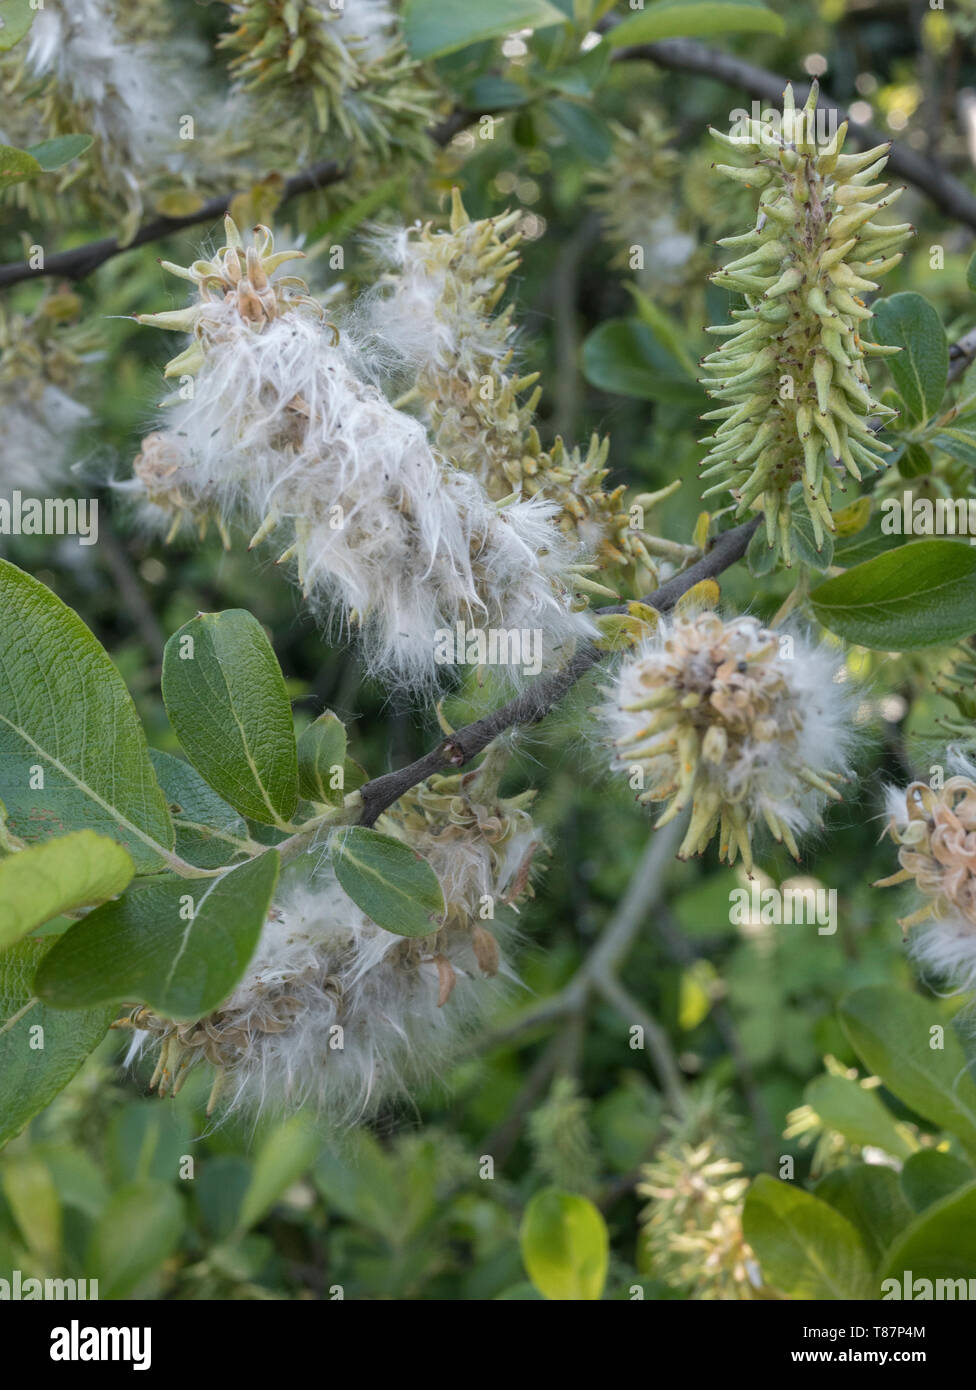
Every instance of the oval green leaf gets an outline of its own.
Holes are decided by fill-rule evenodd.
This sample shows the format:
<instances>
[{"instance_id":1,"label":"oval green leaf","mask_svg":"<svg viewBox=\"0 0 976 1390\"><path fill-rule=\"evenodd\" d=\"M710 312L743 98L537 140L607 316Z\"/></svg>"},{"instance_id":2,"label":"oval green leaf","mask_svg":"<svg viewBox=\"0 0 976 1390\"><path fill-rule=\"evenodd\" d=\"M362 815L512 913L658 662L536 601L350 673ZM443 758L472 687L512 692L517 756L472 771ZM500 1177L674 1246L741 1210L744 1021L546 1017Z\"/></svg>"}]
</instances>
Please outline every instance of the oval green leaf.
<instances>
[{"instance_id":1,"label":"oval green leaf","mask_svg":"<svg viewBox=\"0 0 976 1390\"><path fill-rule=\"evenodd\" d=\"M632 15L610 30L609 41L614 47L655 42L661 39L686 36L705 37L723 33L742 32L767 33L782 35L785 31L784 21L779 15L759 4L743 3L739 0L658 0L657 4L649 4L641 12Z\"/></svg>"},{"instance_id":2,"label":"oval green leaf","mask_svg":"<svg viewBox=\"0 0 976 1390\"><path fill-rule=\"evenodd\" d=\"M332 711L326 711L303 731L298 741L298 766L300 794L310 800L321 803L341 805L347 792L345 770L347 736L342 722Z\"/></svg>"},{"instance_id":3,"label":"oval green leaf","mask_svg":"<svg viewBox=\"0 0 976 1390\"><path fill-rule=\"evenodd\" d=\"M185 1220L183 1204L171 1185L157 1180L129 1183L114 1193L92 1233L86 1263L86 1273L99 1280L99 1295L104 1298L125 1298L143 1280L157 1270L179 1245Z\"/></svg>"},{"instance_id":4,"label":"oval green leaf","mask_svg":"<svg viewBox=\"0 0 976 1390\"><path fill-rule=\"evenodd\" d=\"M886 1087L920 1116L941 1128L957 1135L970 1150L976 1152L976 1090L961 1043L937 1006L908 991L891 986L880 985L863 987L846 996L838 1008L839 1018L851 1044L869 1070L880 1077Z\"/></svg>"},{"instance_id":5,"label":"oval green leaf","mask_svg":"<svg viewBox=\"0 0 976 1390\"><path fill-rule=\"evenodd\" d=\"M277 880L280 858L272 849L214 879L180 879L170 876L135 881L121 898L96 910L60 937L42 963L34 985L39 996L55 1008L70 1009L111 1001L144 1002L170 1018L196 1020L211 1011L227 997L246 969L266 919Z\"/></svg>"},{"instance_id":6,"label":"oval green leaf","mask_svg":"<svg viewBox=\"0 0 976 1390\"><path fill-rule=\"evenodd\" d=\"M0 0L0 52L9 50L28 33L39 8L29 0Z\"/></svg>"},{"instance_id":7,"label":"oval green leaf","mask_svg":"<svg viewBox=\"0 0 976 1390\"><path fill-rule=\"evenodd\" d=\"M582 354L583 374L591 384L606 392L649 400L673 400L696 402L701 400L701 388L690 378L681 365L659 342L648 324L635 318L608 320L590 333L584 342Z\"/></svg>"},{"instance_id":8,"label":"oval green leaf","mask_svg":"<svg viewBox=\"0 0 976 1390\"><path fill-rule=\"evenodd\" d=\"M910 1271L913 1279L939 1280L976 1279L976 1180L970 1184L926 1209L901 1235L890 1248L879 1272L880 1280L895 1279L901 1284L906 1272ZM962 1293L954 1292L941 1296L969 1298L968 1282Z\"/></svg>"},{"instance_id":9,"label":"oval green leaf","mask_svg":"<svg viewBox=\"0 0 976 1390\"><path fill-rule=\"evenodd\" d=\"M33 157L44 172L53 172L63 167L91 147L93 140L91 136L83 134L69 134L50 139L28 148L27 153Z\"/></svg>"},{"instance_id":10,"label":"oval green leaf","mask_svg":"<svg viewBox=\"0 0 976 1390\"><path fill-rule=\"evenodd\" d=\"M859 1147L874 1146L897 1158L905 1158L914 1152L916 1145L910 1141L906 1133L895 1121L880 1099L876 1090L866 1089L855 1080L844 1076L826 1074L816 1078L805 1088L804 1099L813 1109L826 1127L839 1133L850 1143Z\"/></svg>"},{"instance_id":11,"label":"oval green leaf","mask_svg":"<svg viewBox=\"0 0 976 1390\"><path fill-rule=\"evenodd\" d=\"M190 763L159 750L150 749L150 757L159 782L166 796L176 835L176 852L195 867L218 868L228 864L236 857L254 852L245 820L213 791Z\"/></svg>"},{"instance_id":12,"label":"oval green leaf","mask_svg":"<svg viewBox=\"0 0 976 1390\"><path fill-rule=\"evenodd\" d=\"M913 1218L914 1214L903 1194L897 1173L882 1163L854 1163L829 1173L816 1184L815 1194L818 1199L825 1201L849 1221L861 1235L872 1263L876 1264L893 1241Z\"/></svg>"},{"instance_id":13,"label":"oval green leaf","mask_svg":"<svg viewBox=\"0 0 976 1390\"><path fill-rule=\"evenodd\" d=\"M520 1231L520 1241L523 1263L533 1284L546 1299L557 1301L598 1301L602 1295L607 1275L609 1242L605 1221L593 1203L583 1196L550 1188L535 1194L527 1206Z\"/></svg>"},{"instance_id":14,"label":"oval green leaf","mask_svg":"<svg viewBox=\"0 0 976 1390\"><path fill-rule=\"evenodd\" d=\"M150 763L145 736L129 694L114 664L79 617L38 580L0 559L0 797L6 806L10 831L31 843L77 829L90 829L119 841L131 856L139 873L161 869L165 852L173 848L174 833L164 797Z\"/></svg>"},{"instance_id":15,"label":"oval green leaf","mask_svg":"<svg viewBox=\"0 0 976 1390\"><path fill-rule=\"evenodd\" d=\"M816 619L825 627L850 642L877 650L904 651L949 644L976 630L976 549L950 540L918 541L878 555L815 587L809 597Z\"/></svg>"},{"instance_id":16,"label":"oval green leaf","mask_svg":"<svg viewBox=\"0 0 976 1390\"><path fill-rule=\"evenodd\" d=\"M412 56L419 59L429 59L453 52L478 42L506 35L521 29L540 29L567 22L567 16L547 0L493 0L489 6L458 5L457 0L407 0L403 10L403 26L406 43Z\"/></svg>"},{"instance_id":17,"label":"oval green leaf","mask_svg":"<svg viewBox=\"0 0 976 1390\"><path fill-rule=\"evenodd\" d=\"M943 1200L961 1187L967 1185L976 1179L972 1166L957 1156L937 1149L926 1148L911 1156L904 1164L901 1173L901 1185L907 1201L917 1214L937 1202Z\"/></svg>"},{"instance_id":18,"label":"oval green leaf","mask_svg":"<svg viewBox=\"0 0 976 1390\"><path fill-rule=\"evenodd\" d=\"M40 963L51 948L50 941L22 941L0 953L0 1145L19 1133L34 1115L43 1109L68 1083L106 1033L116 1013L114 1008L99 1007L67 1013L51 1009L34 998L33 979Z\"/></svg>"},{"instance_id":19,"label":"oval green leaf","mask_svg":"<svg viewBox=\"0 0 976 1390\"><path fill-rule=\"evenodd\" d=\"M166 642L161 687L168 714L187 756L211 787L241 815L265 824L282 824L295 812L298 796L297 758L292 715L281 670L264 630L253 614L237 609L215 614L200 614L182 627Z\"/></svg>"},{"instance_id":20,"label":"oval green leaf","mask_svg":"<svg viewBox=\"0 0 976 1390\"><path fill-rule=\"evenodd\" d=\"M0 190L34 177L43 172L40 163L27 151L0 144Z\"/></svg>"},{"instance_id":21,"label":"oval green leaf","mask_svg":"<svg viewBox=\"0 0 976 1390\"><path fill-rule=\"evenodd\" d=\"M792 1184L761 1173L751 1184L743 1210L743 1234L759 1260L766 1283L795 1300L862 1300L874 1297L869 1260L863 1243L854 1225L831 1206Z\"/></svg>"},{"instance_id":22,"label":"oval green leaf","mask_svg":"<svg viewBox=\"0 0 976 1390\"><path fill-rule=\"evenodd\" d=\"M123 892L134 875L134 863L124 849L113 840L90 831L78 831L31 847L0 860L0 950L12 944L37 927L62 913L79 907L96 905Z\"/></svg>"},{"instance_id":23,"label":"oval green leaf","mask_svg":"<svg viewBox=\"0 0 976 1390\"><path fill-rule=\"evenodd\" d=\"M437 876L424 858L395 838L365 827L353 827L336 832L332 840L333 862L336 877L347 895L377 924L395 934L410 937L425 937L436 931L445 910L443 895Z\"/></svg>"},{"instance_id":24,"label":"oval green leaf","mask_svg":"<svg viewBox=\"0 0 976 1390\"><path fill-rule=\"evenodd\" d=\"M917 421L925 422L937 412L945 391L949 362L948 342L938 311L922 295L906 291L874 302L872 328L876 341L881 344L901 347L901 352L885 359L896 386L909 410Z\"/></svg>"}]
</instances>

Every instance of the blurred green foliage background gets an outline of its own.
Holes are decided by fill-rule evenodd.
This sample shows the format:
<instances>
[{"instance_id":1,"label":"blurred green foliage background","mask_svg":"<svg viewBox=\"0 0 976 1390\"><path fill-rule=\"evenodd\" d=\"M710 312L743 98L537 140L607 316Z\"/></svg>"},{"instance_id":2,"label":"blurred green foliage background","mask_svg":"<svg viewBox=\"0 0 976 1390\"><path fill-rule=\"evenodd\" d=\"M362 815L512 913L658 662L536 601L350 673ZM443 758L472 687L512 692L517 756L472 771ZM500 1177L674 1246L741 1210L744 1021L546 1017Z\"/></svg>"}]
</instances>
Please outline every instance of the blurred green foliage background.
<instances>
[{"instance_id":1,"label":"blurred green foliage background","mask_svg":"<svg viewBox=\"0 0 976 1390\"><path fill-rule=\"evenodd\" d=\"M530 1195L550 1183L589 1195L603 1211L612 1237L608 1298L702 1296L698 1281L668 1282L640 1240L639 1170L670 1136L648 1052L631 1048L626 1022L606 1003L591 1003L568 1027L544 1024L507 1036L508 1023L567 984L610 921L648 841L649 823L605 772L594 675L543 725L519 738L510 787L539 786L538 821L547 828L553 854L535 900L520 916L522 985L495 1026L442 1084L353 1133L324 1133L311 1115L209 1124L201 1118L206 1079L194 1077L175 1101L148 1096L146 1067L121 1068L122 1042L112 1033L58 1100L0 1154L0 1266L45 1275L103 1274L103 1296L264 1299L376 1298L459 1300L534 1297L519 1256L518 1227ZM528 217L522 267L512 282L524 368L542 371L544 430L583 442L594 429L612 434L611 477L645 491L682 478L683 488L662 510L662 534L686 541L701 507L695 475L702 394L657 334L608 339L605 325L635 319L634 283L668 319L693 358L726 297L704 287L720 257L715 238L745 229L743 202L711 176L707 123L725 126L744 94L715 80L630 61L603 73L596 58L568 91L548 80L545 34L515 43L488 42L439 61L441 79L462 105L498 112L491 141L469 128L424 163L363 173L280 210L276 225L317 251L306 268L311 285L350 295L370 283L369 226L441 217L450 188L459 184L472 217L521 206ZM839 997L861 984L910 981L897 927L898 897L869 886L893 867L882 833L881 785L924 763L942 702L927 690L931 664L875 654L854 660L863 679L861 773L798 868L781 852L759 851L760 870L776 883L800 875L837 891L839 930L831 937L806 926L731 926L728 892L746 880L713 860L668 866L662 901L649 912L622 973L629 993L662 1025L696 1100L698 1138L728 1132L728 1151L754 1173L792 1152L801 1178L810 1171L811 1147L781 1134L827 1054L849 1068L856 1060L833 1014ZM284 576L236 546L163 544L137 531L117 488L153 418L168 343L130 318L180 302L156 257L187 263L210 230L205 226L112 259L76 288L104 346L86 398L94 413L80 457L78 488L101 499L101 544L88 550L69 539L4 541L4 552L80 611L117 662L156 746L178 752L158 691L163 640L196 611L248 607L270 631L300 721L329 706L351 724L352 754L375 776L420 754L438 737L432 709L393 704L361 674L354 651L325 643ZM976 84L976 7L947 0L944 12L910 0L773 0L787 34L730 36L715 44L794 80L818 73L836 101L866 105L875 124L974 182L957 93ZM973 239L912 189L901 207L919 236L884 290L919 289L939 307L951 337L971 305L964 272ZM657 213L657 262L633 276L593 202L606 169L634 175L621 214ZM792 585L788 575L756 582L741 565L721 583L729 602L771 616ZM455 723L498 700L489 687L453 691L444 712ZM19 256L24 213L0 209L0 260ZM7 308L28 313L40 292L31 284L6 293ZM647 156L662 128L672 157L650 174ZM213 27L213 10L183 3L187 24ZM111 231L95 224L71 228L72 243ZM624 153L615 123L643 135ZM343 246L343 272L328 270L328 249ZM931 246L944 247L944 269L931 269Z\"/></svg>"}]
</instances>

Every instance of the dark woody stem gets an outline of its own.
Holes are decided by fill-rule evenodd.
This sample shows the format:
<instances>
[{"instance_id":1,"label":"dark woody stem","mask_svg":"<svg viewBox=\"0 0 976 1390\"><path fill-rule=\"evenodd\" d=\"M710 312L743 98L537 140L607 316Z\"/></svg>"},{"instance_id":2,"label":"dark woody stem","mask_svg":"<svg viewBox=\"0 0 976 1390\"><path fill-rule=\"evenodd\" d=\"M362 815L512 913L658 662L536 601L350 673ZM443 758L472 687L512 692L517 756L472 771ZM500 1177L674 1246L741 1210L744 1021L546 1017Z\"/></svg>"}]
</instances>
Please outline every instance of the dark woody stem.
<instances>
[{"instance_id":1,"label":"dark woody stem","mask_svg":"<svg viewBox=\"0 0 976 1390\"><path fill-rule=\"evenodd\" d=\"M227 211L237 189L210 199L193 213L179 218L158 217L145 222L125 246L112 236L46 257L44 266L34 267L23 261L0 265L0 288L43 276L80 280L117 254L158 240L195 225L217 222ZM779 103L787 79L737 57L713 49L694 40L681 38L620 48L613 55L612 62L644 61L679 72L689 72L714 78L750 94ZM943 212L976 230L976 197L931 157L903 144L891 142L887 168L924 192ZM335 160L325 160L297 173L286 181L281 202L286 202L301 194L329 186L350 176L351 166ZM482 113L457 109L429 131L432 141L442 147ZM887 141L885 134L853 121L849 124L852 136L867 148ZM840 120L845 114L839 106L822 97L820 107L837 111ZM800 103L806 98L808 84L794 84ZM600 28L612 27L612 21L602 21Z\"/></svg>"},{"instance_id":2,"label":"dark woody stem","mask_svg":"<svg viewBox=\"0 0 976 1390\"><path fill-rule=\"evenodd\" d=\"M608 654L586 643L562 670L534 682L529 689L487 716L457 730L422 757L402 769L378 777L360 787L362 802L359 824L372 826L383 811L411 788L437 773L454 770L466 765L502 733L511 728L530 727L545 718L585 674ZM703 580L715 578L742 558L759 523L758 517L722 534L701 559L641 600L661 613L668 612L687 591ZM621 604L595 610L597 617L625 613L628 606Z\"/></svg>"}]
</instances>

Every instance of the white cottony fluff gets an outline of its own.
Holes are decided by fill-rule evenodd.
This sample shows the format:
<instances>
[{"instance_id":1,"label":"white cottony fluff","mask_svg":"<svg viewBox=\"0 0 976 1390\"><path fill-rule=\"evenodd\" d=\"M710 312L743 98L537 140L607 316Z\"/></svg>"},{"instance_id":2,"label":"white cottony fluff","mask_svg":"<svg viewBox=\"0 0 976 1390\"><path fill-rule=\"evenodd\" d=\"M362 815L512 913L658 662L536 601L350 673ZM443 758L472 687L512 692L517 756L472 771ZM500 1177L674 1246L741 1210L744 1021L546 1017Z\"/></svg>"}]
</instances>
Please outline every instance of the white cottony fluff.
<instances>
[{"instance_id":1,"label":"white cottony fluff","mask_svg":"<svg viewBox=\"0 0 976 1390\"><path fill-rule=\"evenodd\" d=\"M544 664L553 666L564 656L567 640L594 632L592 618L572 611L564 576L575 555L553 522L554 507L542 501L520 501L499 509L475 478L451 468L433 452L423 425L392 406L377 388L366 383L353 353L318 318L294 309L255 331L226 300L207 305L197 329L206 351L189 400L179 400L167 410L165 487L197 515L208 510L275 537L298 563L299 578L311 604L331 623L361 624L365 658L375 671L394 683L420 687L435 680L435 633L460 621L471 627L541 628L545 634ZM136 467L151 502L154 479Z\"/></svg>"},{"instance_id":2,"label":"white cottony fluff","mask_svg":"<svg viewBox=\"0 0 976 1390\"><path fill-rule=\"evenodd\" d=\"M374 230L371 247L377 262L387 268L388 274L365 299L364 316L368 327L386 350L403 359L416 372L432 368L468 380L481 378L485 362L501 362L511 349L514 330L510 314L486 314L482 298L496 290L498 282L494 267L487 267L479 277L460 277L450 258L443 255L441 243L448 244L446 234L432 240L420 236L420 226ZM468 224L459 235L477 233L479 224Z\"/></svg>"},{"instance_id":3,"label":"white cottony fluff","mask_svg":"<svg viewBox=\"0 0 976 1390\"><path fill-rule=\"evenodd\" d=\"M230 117L206 88L206 54L203 46L176 34L137 40L127 36L139 24L123 22L122 0L45 0L23 44L25 69L32 77L54 82L60 101L77 108L83 129L95 138L94 152L112 184L134 211L142 207L143 183L153 175L177 175L191 158L198 167L210 136L228 130ZM191 112L201 139L181 140L181 121ZM161 21L166 8L159 6Z\"/></svg>"},{"instance_id":4,"label":"white cottony fluff","mask_svg":"<svg viewBox=\"0 0 976 1390\"><path fill-rule=\"evenodd\" d=\"M367 63L383 57L391 48L397 35L397 17L387 0L345 0L340 10L330 5L328 0L318 0L319 7L332 22L331 33L342 40L356 56Z\"/></svg>"},{"instance_id":5,"label":"white cottony fluff","mask_svg":"<svg viewBox=\"0 0 976 1390\"><path fill-rule=\"evenodd\" d=\"M286 887L268 920L244 978L226 1002L205 1021L179 1028L183 1067L206 1058L223 1070L219 1091L221 1109L293 1109L309 1103L337 1123L352 1123L384 1103L440 1076L456 1056L460 1041L480 1024L504 987L501 977L487 978L480 968L467 929L446 929L424 942L393 935L375 924L349 899L327 869ZM452 971L452 989L443 999L443 969ZM139 1033L133 1050L144 1048L150 1034Z\"/></svg>"},{"instance_id":6,"label":"white cottony fluff","mask_svg":"<svg viewBox=\"0 0 976 1390\"><path fill-rule=\"evenodd\" d=\"M850 695L842 679L842 654L826 645L813 646L801 632L768 630L750 615L725 620L709 610L662 617L653 635L622 661L606 714L615 742L614 764L630 775L642 801L670 802L657 824L662 825L691 805L691 818L680 855L701 853L716 831L720 834L720 855L732 862L740 851L748 871L752 867L751 834L754 826L763 824L797 856L796 834L816 826L827 797L840 799L834 783L844 777L851 740Z\"/></svg>"},{"instance_id":7,"label":"white cottony fluff","mask_svg":"<svg viewBox=\"0 0 976 1390\"><path fill-rule=\"evenodd\" d=\"M0 417L2 424L0 435L0 484L5 490L20 489L25 495L44 496L52 489L63 488L70 459L70 448L73 437L89 416L88 409L59 388L50 384L44 385L39 394L32 394L24 381L17 379L0 387Z\"/></svg>"}]
</instances>

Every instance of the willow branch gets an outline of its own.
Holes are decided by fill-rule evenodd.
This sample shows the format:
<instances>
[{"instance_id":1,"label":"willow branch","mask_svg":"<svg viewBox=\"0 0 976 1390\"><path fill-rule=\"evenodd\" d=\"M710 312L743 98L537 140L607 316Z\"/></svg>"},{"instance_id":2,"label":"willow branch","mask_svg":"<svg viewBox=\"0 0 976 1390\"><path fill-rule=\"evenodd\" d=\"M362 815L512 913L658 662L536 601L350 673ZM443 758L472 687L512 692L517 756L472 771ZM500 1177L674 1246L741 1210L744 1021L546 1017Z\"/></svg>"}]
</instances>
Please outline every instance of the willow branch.
<instances>
[{"instance_id":1,"label":"willow branch","mask_svg":"<svg viewBox=\"0 0 976 1390\"><path fill-rule=\"evenodd\" d=\"M211 198L192 213L179 217L158 217L145 222L129 242L122 244L113 236L52 255L38 268L21 261L0 266L0 289L23 281L46 277L81 279L115 256L196 225L217 221L226 213L235 194L246 189L237 189ZM691 40L681 38L619 48L612 54L612 62L647 61L668 69L714 78L762 99L779 102L787 79L739 58ZM928 195L938 208L976 230L976 197L930 156L892 141L887 167ZM331 159L317 163L287 179L281 201L286 203L303 193L325 188L347 177L350 166ZM428 131L434 144L444 147L463 128L484 113L457 108ZM869 147L889 141L887 136L871 127L852 120L842 107L821 95L820 106L850 121L851 135ZM793 84L804 100L810 84ZM601 28L613 27L605 21Z\"/></svg>"},{"instance_id":2,"label":"willow branch","mask_svg":"<svg viewBox=\"0 0 976 1390\"><path fill-rule=\"evenodd\" d=\"M746 92L751 96L779 104L787 79L733 55L715 50L692 39L676 38L620 48L614 56L617 61L649 61L660 67L710 77ZM908 145L891 142L887 168L924 192L941 211L976 230L976 197L929 155L914 150ZM839 120L849 120L850 134L867 148L889 142L889 137L875 128L853 120L845 109L821 93L818 108L836 112ZM810 83L793 82L798 101L806 101Z\"/></svg>"},{"instance_id":3,"label":"willow branch","mask_svg":"<svg viewBox=\"0 0 976 1390\"><path fill-rule=\"evenodd\" d=\"M436 773L462 768L508 728L533 726L545 718L587 672L607 655L591 644L584 644L562 670L538 680L524 692L494 712L452 733L446 740L407 767L378 777L360 787L362 807L359 823L371 827L381 813L408 790ZM642 600L662 613L670 610L681 596L700 581L718 576L742 557L759 522L757 517L721 535L704 557ZM627 604L596 609L598 615L621 614L627 612Z\"/></svg>"}]
</instances>

